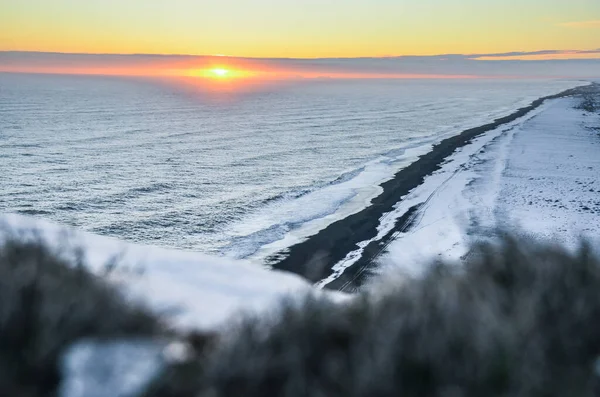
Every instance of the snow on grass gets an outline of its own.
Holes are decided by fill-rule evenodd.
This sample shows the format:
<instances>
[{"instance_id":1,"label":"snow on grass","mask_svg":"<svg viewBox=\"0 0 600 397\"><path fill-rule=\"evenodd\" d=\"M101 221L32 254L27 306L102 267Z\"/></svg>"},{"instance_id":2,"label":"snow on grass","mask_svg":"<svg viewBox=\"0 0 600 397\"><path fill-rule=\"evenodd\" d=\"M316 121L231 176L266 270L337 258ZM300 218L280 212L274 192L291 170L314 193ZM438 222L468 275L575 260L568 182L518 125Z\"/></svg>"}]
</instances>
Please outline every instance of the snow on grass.
<instances>
[{"instance_id":1,"label":"snow on grass","mask_svg":"<svg viewBox=\"0 0 600 397\"><path fill-rule=\"evenodd\" d=\"M593 238L598 236L600 231L600 135L595 128L600 127L600 115L585 112L574 107L579 103L575 98L554 103L548 112L530 122L525 133L516 135L511 145L509 156L503 175L501 189L496 206L500 222L519 225L535 236L553 239L570 246L576 243L580 237Z\"/></svg>"},{"instance_id":2,"label":"snow on grass","mask_svg":"<svg viewBox=\"0 0 600 397\"><path fill-rule=\"evenodd\" d=\"M214 257L202 254L127 243L114 239L81 232L44 221L17 215L7 214L0 216L0 220L9 230L33 235L32 229L38 231L40 237L52 246L60 247L68 241L69 245L81 248L92 271L98 274L105 272L107 264L117 259L117 267L110 275L110 280L122 284L127 294L136 299L143 299L159 312L172 316L173 324L183 328L214 329L233 316L243 311L267 310L277 305L284 296L293 295L302 296L313 291L312 287L297 275L268 270L247 262Z\"/></svg>"},{"instance_id":3,"label":"snow on grass","mask_svg":"<svg viewBox=\"0 0 600 397\"><path fill-rule=\"evenodd\" d=\"M101 397L124 396L139 396L141 391L157 376L163 371L166 365L164 358L165 344L159 341L143 340L87 341L74 344L64 356L63 370L66 376L60 387L59 397Z\"/></svg>"}]
</instances>

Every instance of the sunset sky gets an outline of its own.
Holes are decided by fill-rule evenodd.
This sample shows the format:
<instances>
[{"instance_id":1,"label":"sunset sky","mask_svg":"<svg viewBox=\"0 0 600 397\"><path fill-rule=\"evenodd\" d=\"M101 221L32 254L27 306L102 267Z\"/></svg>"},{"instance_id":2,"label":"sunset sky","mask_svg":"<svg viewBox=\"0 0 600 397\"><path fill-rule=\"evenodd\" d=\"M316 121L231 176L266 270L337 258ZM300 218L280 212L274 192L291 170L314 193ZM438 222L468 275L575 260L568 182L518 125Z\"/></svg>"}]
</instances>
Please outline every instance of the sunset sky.
<instances>
[{"instance_id":1,"label":"sunset sky","mask_svg":"<svg viewBox=\"0 0 600 397\"><path fill-rule=\"evenodd\" d=\"M245 57L290 57L297 58L379 56L486 53L556 49L563 50L570 49L587 50L600 48L600 0L316 0L21 0L0 2L0 50L50 51L55 52L192 54L203 55L220 54Z\"/></svg>"},{"instance_id":2,"label":"sunset sky","mask_svg":"<svg viewBox=\"0 0 600 397\"><path fill-rule=\"evenodd\" d=\"M468 60L513 60L600 59L600 0L255 0L17 0L0 2L0 52L20 51L101 54L143 54L224 55L228 57L269 58L272 64L259 66L271 71L278 58L337 58L419 56L442 54L464 54ZM12 56L0 57L0 71L40 71L41 66L50 72L84 70L91 72L120 74L127 70L140 74L177 73L190 68L185 59L153 60L151 65L140 59L118 60L109 65L104 59L71 59L71 63L47 57L32 63L32 58L16 58ZM410 67L379 65L368 69L369 73L431 74L446 73L443 68L422 71L414 65ZM210 67L221 68L232 66L203 58L192 62L202 68ZM356 72L355 67L338 69L349 76ZM471 70L456 68L455 75L472 74ZM298 64L300 69L318 70L314 65ZM190 70L185 72L202 76L207 70ZM234 66L248 67L246 62L237 60ZM237 76L232 69L226 76ZM328 73L339 70L329 66ZM588 75L589 66L581 75ZM565 73L555 70L557 76Z\"/></svg>"}]
</instances>

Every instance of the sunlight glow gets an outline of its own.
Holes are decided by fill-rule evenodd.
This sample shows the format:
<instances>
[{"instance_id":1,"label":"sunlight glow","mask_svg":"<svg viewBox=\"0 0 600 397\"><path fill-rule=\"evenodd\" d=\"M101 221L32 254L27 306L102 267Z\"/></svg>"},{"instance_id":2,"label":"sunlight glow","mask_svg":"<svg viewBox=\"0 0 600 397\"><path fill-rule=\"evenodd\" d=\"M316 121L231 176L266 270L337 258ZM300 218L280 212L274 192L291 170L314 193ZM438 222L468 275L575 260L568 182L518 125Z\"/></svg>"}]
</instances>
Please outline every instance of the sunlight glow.
<instances>
[{"instance_id":1,"label":"sunlight glow","mask_svg":"<svg viewBox=\"0 0 600 397\"><path fill-rule=\"evenodd\" d=\"M215 81L223 81L238 80L238 79L254 77L257 73L246 70L242 70L234 69L228 66L213 66L203 69L191 69L187 70L186 75L194 77L198 77L208 79Z\"/></svg>"},{"instance_id":2,"label":"sunlight glow","mask_svg":"<svg viewBox=\"0 0 600 397\"><path fill-rule=\"evenodd\" d=\"M225 77L229 74L229 70L221 68L214 68L216 69L212 69L211 72L218 77Z\"/></svg>"}]
</instances>

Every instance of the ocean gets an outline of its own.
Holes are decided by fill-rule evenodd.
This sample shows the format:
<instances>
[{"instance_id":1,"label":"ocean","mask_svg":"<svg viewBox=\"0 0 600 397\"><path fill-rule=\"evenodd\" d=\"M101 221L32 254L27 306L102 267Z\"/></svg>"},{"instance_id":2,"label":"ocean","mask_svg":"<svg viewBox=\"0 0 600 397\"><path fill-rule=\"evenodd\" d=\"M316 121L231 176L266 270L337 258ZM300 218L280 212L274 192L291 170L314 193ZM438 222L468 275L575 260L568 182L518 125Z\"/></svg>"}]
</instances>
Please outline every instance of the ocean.
<instances>
[{"instance_id":1,"label":"ocean","mask_svg":"<svg viewBox=\"0 0 600 397\"><path fill-rule=\"evenodd\" d=\"M10 74L0 74L0 212L30 215L87 231L130 241L259 261L268 253L292 244L330 224L364 208L381 190L379 185L443 139L508 114L538 98L582 84L576 81L507 79L351 80L321 79L259 84L217 83L205 84L196 79Z\"/></svg>"}]
</instances>

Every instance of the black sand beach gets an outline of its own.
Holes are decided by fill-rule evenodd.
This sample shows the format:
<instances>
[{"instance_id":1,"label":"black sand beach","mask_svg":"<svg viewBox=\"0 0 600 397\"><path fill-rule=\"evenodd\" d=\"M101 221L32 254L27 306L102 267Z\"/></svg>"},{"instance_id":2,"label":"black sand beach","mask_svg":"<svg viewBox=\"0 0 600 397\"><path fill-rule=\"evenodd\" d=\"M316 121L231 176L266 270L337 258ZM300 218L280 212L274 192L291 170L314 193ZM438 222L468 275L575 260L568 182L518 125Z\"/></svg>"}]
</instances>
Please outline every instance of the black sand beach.
<instances>
[{"instance_id":1,"label":"black sand beach","mask_svg":"<svg viewBox=\"0 0 600 397\"><path fill-rule=\"evenodd\" d=\"M596 89L597 85L574 88L558 94L537 99L528 106L520 109L509 115L498 119L491 123L466 130L455 136L446 139L434 146L432 150L407 167L401 170L390 180L382 184L383 192L377 197L373 199L370 206L355 214L336 222L300 243L267 259L275 269L289 271L306 277L309 281L317 282L331 275L331 268L350 252L356 249L359 242L371 239L376 236L380 218L386 213L391 211L401 198L423 182L424 178L439 169L442 163L457 149L467 144L475 137L524 116L544 103L546 100L582 94L587 90ZM360 286L373 261L381 252L392 238L393 233L409 229L414 214L419 208L413 207L396 221L395 227L381 240L373 242L366 247L362 256L354 265L347 269L342 276L324 287L329 289L349 291Z\"/></svg>"}]
</instances>

